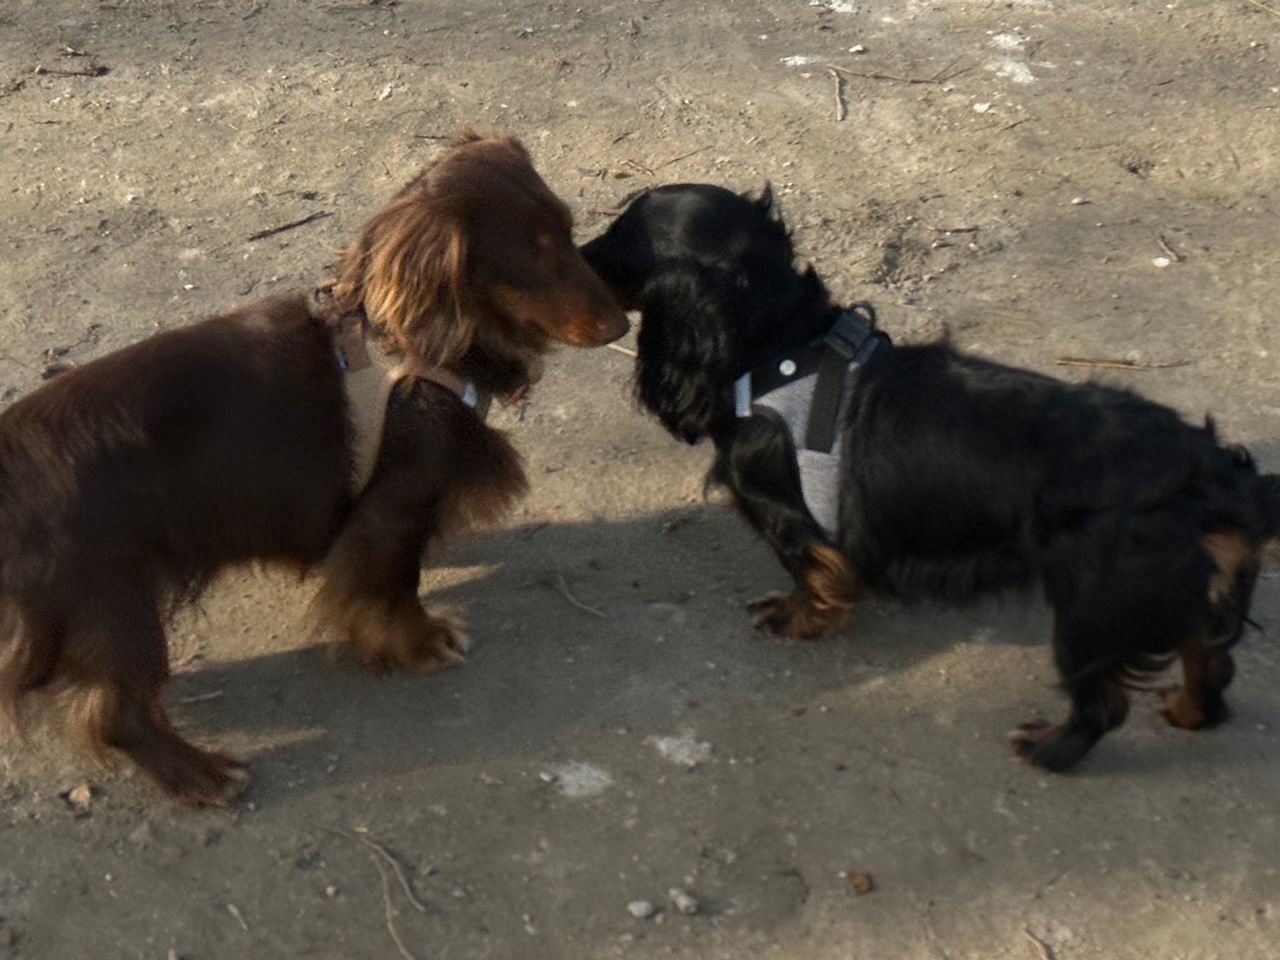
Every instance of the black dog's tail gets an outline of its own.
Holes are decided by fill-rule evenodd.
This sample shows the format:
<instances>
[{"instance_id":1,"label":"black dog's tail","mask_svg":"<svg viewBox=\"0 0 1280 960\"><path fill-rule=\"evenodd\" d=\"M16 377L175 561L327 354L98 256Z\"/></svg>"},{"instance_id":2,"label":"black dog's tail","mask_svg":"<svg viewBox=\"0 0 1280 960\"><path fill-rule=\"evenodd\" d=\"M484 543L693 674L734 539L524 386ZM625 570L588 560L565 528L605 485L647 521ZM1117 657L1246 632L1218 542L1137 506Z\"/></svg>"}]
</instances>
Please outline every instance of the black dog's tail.
<instances>
[{"instance_id":1,"label":"black dog's tail","mask_svg":"<svg viewBox=\"0 0 1280 960\"><path fill-rule=\"evenodd\" d=\"M1261 523L1262 540L1267 541L1280 537L1280 475L1272 474L1259 475L1253 489L1256 500L1256 507Z\"/></svg>"}]
</instances>

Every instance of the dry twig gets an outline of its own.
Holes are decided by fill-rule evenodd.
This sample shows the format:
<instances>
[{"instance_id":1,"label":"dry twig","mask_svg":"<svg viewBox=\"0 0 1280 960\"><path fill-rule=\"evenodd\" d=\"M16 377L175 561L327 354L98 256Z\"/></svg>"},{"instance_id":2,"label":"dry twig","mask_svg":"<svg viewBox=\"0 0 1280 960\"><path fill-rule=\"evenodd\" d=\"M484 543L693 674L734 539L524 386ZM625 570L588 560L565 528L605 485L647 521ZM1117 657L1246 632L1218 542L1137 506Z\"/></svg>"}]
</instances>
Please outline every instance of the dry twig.
<instances>
[{"instance_id":1,"label":"dry twig","mask_svg":"<svg viewBox=\"0 0 1280 960\"><path fill-rule=\"evenodd\" d=\"M637 352L633 350L614 343L605 344L610 349L623 354L634 359L638 357Z\"/></svg>"},{"instance_id":2,"label":"dry twig","mask_svg":"<svg viewBox=\"0 0 1280 960\"><path fill-rule=\"evenodd\" d=\"M245 932L249 932L249 927L242 913L236 905L229 902L226 906L227 912L237 920Z\"/></svg>"},{"instance_id":3,"label":"dry twig","mask_svg":"<svg viewBox=\"0 0 1280 960\"><path fill-rule=\"evenodd\" d=\"M1190 361L1183 360L1164 363L1152 363L1123 359L1067 357L1056 358L1055 363L1059 365L1113 369L1139 370L1146 369L1163 369L1179 367L1189 365Z\"/></svg>"},{"instance_id":4,"label":"dry twig","mask_svg":"<svg viewBox=\"0 0 1280 960\"><path fill-rule=\"evenodd\" d=\"M282 225L257 232L246 238L246 242L260 240L307 224L334 215L329 211L317 211L303 218Z\"/></svg>"},{"instance_id":5,"label":"dry twig","mask_svg":"<svg viewBox=\"0 0 1280 960\"><path fill-rule=\"evenodd\" d=\"M34 75L44 75L74 77L87 77L92 78L102 76L109 72L107 67L95 64L89 64L83 67L71 68L61 68L47 67L39 64L29 69Z\"/></svg>"},{"instance_id":6,"label":"dry twig","mask_svg":"<svg viewBox=\"0 0 1280 960\"><path fill-rule=\"evenodd\" d=\"M358 833L335 830L337 834L356 840L363 844L392 867L406 897L418 911L424 914L428 912L427 908L415 895L402 866L386 847L368 837Z\"/></svg>"},{"instance_id":7,"label":"dry twig","mask_svg":"<svg viewBox=\"0 0 1280 960\"><path fill-rule=\"evenodd\" d=\"M880 80L898 82L915 85L920 84L939 84L950 77L943 78L939 74L929 78L907 77L884 73L879 71L866 71L854 70L844 67L828 64L827 69L842 76L849 76L872 80Z\"/></svg>"},{"instance_id":8,"label":"dry twig","mask_svg":"<svg viewBox=\"0 0 1280 960\"><path fill-rule=\"evenodd\" d=\"M221 697L225 694L223 690L217 690L215 691L199 695L195 695L178 700L177 702L182 705L188 705L211 701Z\"/></svg>"},{"instance_id":9,"label":"dry twig","mask_svg":"<svg viewBox=\"0 0 1280 960\"><path fill-rule=\"evenodd\" d=\"M836 68L828 66L828 71L833 78L834 82L834 94L836 109L836 114L835 118L836 122L841 122L847 117L847 109L844 94L844 80L840 73Z\"/></svg>"},{"instance_id":10,"label":"dry twig","mask_svg":"<svg viewBox=\"0 0 1280 960\"><path fill-rule=\"evenodd\" d=\"M1157 235L1157 241L1162 250L1166 253L1171 260L1178 263L1184 262L1185 258L1172 249L1163 235Z\"/></svg>"},{"instance_id":11,"label":"dry twig","mask_svg":"<svg viewBox=\"0 0 1280 960\"><path fill-rule=\"evenodd\" d=\"M1025 927L1022 932L1038 949L1041 960L1056 960L1050 946L1047 942L1034 934L1029 927Z\"/></svg>"},{"instance_id":12,"label":"dry twig","mask_svg":"<svg viewBox=\"0 0 1280 960\"><path fill-rule=\"evenodd\" d=\"M575 607L603 619L609 619L609 615L600 609L590 606L576 599L570 592L562 574L556 573L555 585L561 594Z\"/></svg>"},{"instance_id":13,"label":"dry twig","mask_svg":"<svg viewBox=\"0 0 1280 960\"><path fill-rule=\"evenodd\" d=\"M386 923L389 933L399 952L404 960L416 960L413 954L408 950L395 927L394 922L394 910L391 895L390 880L387 870L376 855L370 854L380 875L382 882Z\"/></svg>"},{"instance_id":14,"label":"dry twig","mask_svg":"<svg viewBox=\"0 0 1280 960\"><path fill-rule=\"evenodd\" d=\"M710 145L706 145L666 161L654 169L659 170L707 150L712 148ZM654 171L646 171L651 173Z\"/></svg>"}]
</instances>

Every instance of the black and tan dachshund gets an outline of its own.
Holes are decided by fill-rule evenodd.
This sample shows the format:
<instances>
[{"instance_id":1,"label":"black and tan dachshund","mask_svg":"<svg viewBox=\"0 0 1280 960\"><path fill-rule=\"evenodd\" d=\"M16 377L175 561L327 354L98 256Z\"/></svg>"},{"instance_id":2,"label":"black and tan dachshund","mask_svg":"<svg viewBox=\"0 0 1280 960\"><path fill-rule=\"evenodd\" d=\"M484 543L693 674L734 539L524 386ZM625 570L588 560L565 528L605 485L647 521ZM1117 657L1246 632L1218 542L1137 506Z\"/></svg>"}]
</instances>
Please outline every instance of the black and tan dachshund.
<instances>
[{"instance_id":1,"label":"black and tan dachshund","mask_svg":"<svg viewBox=\"0 0 1280 960\"><path fill-rule=\"evenodd\" d=\"M1235 671L1229 650L1242 636L1263 545L1280 531L1280 476L1260 475L1245 450L1220 445L1211 422L1200 428L1133 392L1097 384L1069 384L960 353L946 344L895 346L876 329L869 306L836 306L813 268L795 269L792 242L767 190L754 200L712 185L672 185L641 193L603 235L584 246L584 255L627 309L640 309L637 397L672 434L692 444L709 437L717 451L708 482L727 487L740 511L773 548L796 588L752 604L756 624L779 634L813 638L838 631L865 590L897 598L962 604L990 592L1040 584L1055 616L1053 650L1072 712L1064 724L1025 723L1012 736L1017 757L1055 772L1069 769L1127 714L1126 688L1181 658L1185 685L1165 696L1162 712L1174 726L1199 729L1227 716L1223 693Z\"/></svg>"}]
</instances>

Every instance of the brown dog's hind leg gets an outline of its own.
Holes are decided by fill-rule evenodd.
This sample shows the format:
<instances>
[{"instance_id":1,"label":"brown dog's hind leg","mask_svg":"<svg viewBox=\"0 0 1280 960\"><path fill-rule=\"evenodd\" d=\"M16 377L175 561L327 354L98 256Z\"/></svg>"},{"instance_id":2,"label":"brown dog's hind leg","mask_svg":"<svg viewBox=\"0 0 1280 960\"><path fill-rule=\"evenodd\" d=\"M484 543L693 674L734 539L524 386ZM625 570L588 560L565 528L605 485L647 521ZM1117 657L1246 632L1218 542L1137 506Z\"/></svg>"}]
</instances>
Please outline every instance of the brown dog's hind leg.
<instances>
[{"instance_id":1,"label":"brown dog's hind leg","mask_svg":"<svg viewBox=\"0 0 1280 960\"><path fill-rule=\"evenodd\" d=\"M855 570L838 550L825 544L808 548L804 565L797 579L797 588L789 593L775 593L751 602L748 606L755 626L779 635L810 639L828 636L835 633L847 623L853 607L866 592Z\"/></svg>"},{"instance_id":2,"label":"brown dog's hind leg","mask_svg":"<svg viewBox=\"0 0 1280 960\"><path fill-rule=\"evenodd\" d=\"M244 764L222 753L203 751L182 739L174 730L165 713L162 698L168 674L166 638L154 597L147 590L114 584L97 587L92 595L80 597L66 627L65 662L59 669L58 682L68 685L72 701L70 720L81 728L97 750L115 749L125 754L172 796L192 805L222 806L245 788L246 778L238 772Z\"/></svg>"}]
</instances>

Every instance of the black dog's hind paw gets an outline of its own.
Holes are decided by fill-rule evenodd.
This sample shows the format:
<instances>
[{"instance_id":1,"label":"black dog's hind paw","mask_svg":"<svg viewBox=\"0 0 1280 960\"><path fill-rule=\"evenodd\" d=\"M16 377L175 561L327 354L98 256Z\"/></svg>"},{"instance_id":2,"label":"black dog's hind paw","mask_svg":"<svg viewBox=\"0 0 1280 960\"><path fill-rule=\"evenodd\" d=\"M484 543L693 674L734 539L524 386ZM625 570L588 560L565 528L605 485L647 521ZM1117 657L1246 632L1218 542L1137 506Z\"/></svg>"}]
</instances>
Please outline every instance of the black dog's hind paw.
<instances>
[{"instance_id":1,"label":"black dog's hind paw","mask_svg":"<svg viewBox=\"0 0 1280 960\"><path fill-rule=\"evenodd\" d=\"M1053 724L1041 718L1021 724L1008 735L1016 758L1023 763L1057 773L1064 772L1072 767L1085 755L1098 739L1080 730L1072 729L1069 724Z\"/></svg>"},{"instance_id":2,"label":"black dog's hind paw","mask_svg":"<svg viewBox=\"0 0 1280 960\"><path fill-rule=\"evenodd\" d=\"M1201 702L1197 702L1184 687L1172 687L1163 691L1158 711L1172 727L1189 730L1200 730L1209 729L1227 720L1230 712L1225 701L1220 694L1209 695L1202 690Z\"/></svg>"}]
</instances>

